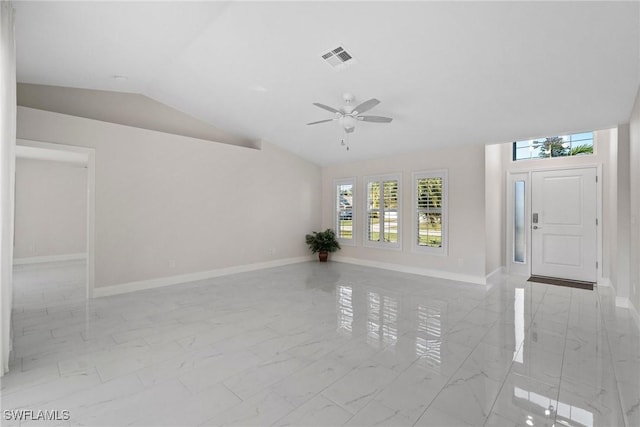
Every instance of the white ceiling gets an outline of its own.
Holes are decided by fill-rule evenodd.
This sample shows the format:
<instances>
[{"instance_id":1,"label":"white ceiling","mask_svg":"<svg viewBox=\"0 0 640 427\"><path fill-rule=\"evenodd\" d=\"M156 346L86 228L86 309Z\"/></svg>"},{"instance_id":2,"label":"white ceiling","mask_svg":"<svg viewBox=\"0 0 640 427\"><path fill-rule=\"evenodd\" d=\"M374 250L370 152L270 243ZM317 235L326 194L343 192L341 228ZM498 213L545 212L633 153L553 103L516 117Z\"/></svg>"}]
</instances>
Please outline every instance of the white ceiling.
<instances>
[{"instance_id":1,"label":"white ceiling","mask_svg":"<svg viewBox=\"0 0 640 427\"><path fill-rule=\"evenodd\" d=\"M628 120L640 81L640 2L257 2L28 2L15 2L19 82L141 93L243 137L266 140L323 165L456 145L492 143L608 127ZM312 101L339 107L345 90L354 93L358 103L374 96L383 102L368 113L393 117L391 124L359 123L350 138L351 151L347 152L339 145L341 134L335 122L306 127L307 122L331 118L332 114L313 106ZM341 44L347 48L358 63L340 72L321 61L320 54ZM114 74L127 76L126 81L113 79Z\"/></svg>"}]
</instances>

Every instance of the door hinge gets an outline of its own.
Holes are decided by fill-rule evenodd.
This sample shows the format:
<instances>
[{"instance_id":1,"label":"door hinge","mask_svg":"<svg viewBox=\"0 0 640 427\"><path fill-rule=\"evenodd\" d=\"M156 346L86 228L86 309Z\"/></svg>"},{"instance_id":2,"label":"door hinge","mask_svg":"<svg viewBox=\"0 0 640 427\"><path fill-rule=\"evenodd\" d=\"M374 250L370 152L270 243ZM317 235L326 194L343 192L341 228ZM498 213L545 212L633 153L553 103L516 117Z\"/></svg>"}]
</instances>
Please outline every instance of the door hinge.
<instances>
[{"instance_id":1,"label":"door hinge","mask_svg":"<svg viewBox=\"0 0 640 427\"><path fill-rule=\"evenodd\" d=\"M600 225L599 224L597 217L596 220L596 226Z\"/></svg>"},{"instance_id":2,"label":"door hinge","mask_svg":"<svg viewBox=\"0 0 640 427\"><path fill-rule=\"evenodd\" d=\"M596 269L600 268L599 267L598 262L596 262Z\"/></svg>"},{"instance_id":3,"label":"door hinge","mask_svg":"<svg viewBox=\"0 0 640 427\"><path fill-rule=\"evenodd\" d=\"M596 174L595 180L596 178L596 182L598 182L598 177Z\"/></svg>"}]
</instances>

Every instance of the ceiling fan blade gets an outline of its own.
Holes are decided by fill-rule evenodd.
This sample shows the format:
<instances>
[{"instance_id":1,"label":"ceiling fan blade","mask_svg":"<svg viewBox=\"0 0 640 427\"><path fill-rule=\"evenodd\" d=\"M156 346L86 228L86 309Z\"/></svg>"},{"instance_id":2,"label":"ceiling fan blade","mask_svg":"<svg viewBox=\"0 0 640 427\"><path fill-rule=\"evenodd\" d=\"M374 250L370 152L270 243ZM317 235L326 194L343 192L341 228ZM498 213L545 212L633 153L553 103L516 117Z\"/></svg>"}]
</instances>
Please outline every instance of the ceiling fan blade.
<instances>
[{"instance_id":1,"label":"ceiling fan blade","mask_svg":"<svg viewBox=\"0 0 640 427\"><path fill-rule=\"evenodd\" d=\"M372 98L360 104L356 107L354 109L353 114L358 114L366 112L380 103L380 101L374 98Z\"/></svg>"},{"instance_id":2,"label":"ceiling fan blade","mask_svg":"<svg viewBox=\"0 0 640 427\"><path fill-rule=\"evenodd\" d=\"M313 103L313 105L314 105L325 110L329 111L333 113L342 114L340 111L333 108L320 103Z\"/></svg>"},{"instance_id":3,"label":"ceiling fan blade","mask_svg":"<svg viewBox=\"0 0 640 427\"><path fill-rule=\"evenodd\" d=\"M371 122L384 123L388 123L392 121L392 118L380 116L357 116L357 119L363 121Z\"/></svg>"},{"instance_id":4,"label":"ceiling fan blade","mask_svg":"<svg viewBox=\"0 0 640 427\"><path fill-rule=\"evenodd\" d=\"M325 119L327 120L322 120L309 123L306 124L308 125L312 125L322 123L333 121L336 119Z\"/></svg>"}]
</instances>

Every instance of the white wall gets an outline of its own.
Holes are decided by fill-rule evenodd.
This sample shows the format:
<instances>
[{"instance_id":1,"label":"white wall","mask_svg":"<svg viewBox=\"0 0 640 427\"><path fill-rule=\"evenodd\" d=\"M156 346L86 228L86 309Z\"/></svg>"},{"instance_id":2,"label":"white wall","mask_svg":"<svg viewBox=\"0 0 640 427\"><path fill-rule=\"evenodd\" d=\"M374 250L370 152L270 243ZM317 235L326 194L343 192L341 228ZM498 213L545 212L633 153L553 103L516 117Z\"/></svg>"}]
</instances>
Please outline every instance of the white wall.
<instances>
[{"instance_id":1,"label":"white wall","mask_svg":"<svg viewBox=\"0 0 640 427\"><path fill-rule=\"evenodd\" d=\"M630 151L629 128L629 124L622 124L618 126L618 139L617 150L618 154L617 163L617 201L616 205L617 209L617 245L616 257L612 264L612 268L616 269L615 281L613 282L618 298L629 298L630 266L630 244L631 240L630 231L630 184Z\"/></svg>"},{"instance_id":2,"label":"white wall","mask_svg":"<svg viewBox=\"0 0 640 427\"><path fill-rule=\"evenodd\" d=\"M384 265L437 276L484 283L487 272L485 258L485 148L480 145L438 150L432 150L412 154L324 167L322 171L322 203L323 209L322 228L335 228L333 213L333 181L338 178L357 177L356 200L357 237L355 246L345 246L334 258L372 265ZM449 231L448 256L443 256L412 252L412 172L448 169L449 186L448 190L449 202L448 209ZM403 174L402 193L402 251L363 247L363 228L365 197L363 176L398 172Z\"/></svg>"},{"instance_id":3,"label":"white wall","mask_svg":"<svg viewBox=\"0 0 640 427\"><path fill-rule=\"evenodd\" d=\"M617 213L618 209L618 136L617 127L611 130L609 145L609 167L608 182L603 183L603 190L608 201L603 205L603 209L607 216L607 220L604 225L607 237L602 239L607 243L608 249L608 253L605 249L606 260L603 267L603 274L610 279L612 285L615 287L618 280L618 272L617 263L613 260L617 260L618 246L618 217Z\"/></svg>"},{"instance_id":4,"label":"white wall","mask_svg":"<svg viewBox=\"0 0 640 427\"><path fill-rule=\"evenodd\" d=\"M96 288L107 286L284 259L303 257L309 255L303 235L320 226L321 173L320 168L266 142L257 150L217 143L27 108L18 107L18 138L95 148L96 176L96 222L95 226Z\"/></svg>"},{"instance_id":5,"label":"white wall","mask_svg":"<svg viewBox=\"0 0 640 427\"><path fill-rule=\"evenodd\" d=\"M630 254L630 299L636 311L636 314L640 313L640 89L637 94L634 107L629 122L629 135L630 145L629 149L630 169L630 233L631 237Z\"/></svg>"},{"instance_id":6,"label":"white wall","mask_svg":"<svg viewBox=\"0 0 640 427\"><path fill-rule=\"evenodd\" d=\"M16 166L15 227L14 259L53 256L86 253L87 175L87 169L83 166L71 163L24 159L17 159Z\"/></svg>"},{"instance_id":7,"label":"white wall","mask_svg":"<svg viewBox=\"0 0 640 427\"><path fill-rule=\"evenodd\" d=\"M13 302L12 283L14 211L13 213L14 197L15 158L16 134L16 59L14 29L15 13L11 2L2 1L0 5L0 377L8 370L10 353L12 344L11 337L11 319Z\"/></svg>"},{"instance_id":8,"label":"white wall","mask_svg":"<svg viewBox=\"0 0 640 427\"><path fill-rule=\"evenodd\" d=\"M502 167L504 154L501 145L487 145L485 148L485 211L486 225L485 229L486 249L486 269L488 275L504 265L505 255L505 174Z\"/></svg>"}]
</instances>

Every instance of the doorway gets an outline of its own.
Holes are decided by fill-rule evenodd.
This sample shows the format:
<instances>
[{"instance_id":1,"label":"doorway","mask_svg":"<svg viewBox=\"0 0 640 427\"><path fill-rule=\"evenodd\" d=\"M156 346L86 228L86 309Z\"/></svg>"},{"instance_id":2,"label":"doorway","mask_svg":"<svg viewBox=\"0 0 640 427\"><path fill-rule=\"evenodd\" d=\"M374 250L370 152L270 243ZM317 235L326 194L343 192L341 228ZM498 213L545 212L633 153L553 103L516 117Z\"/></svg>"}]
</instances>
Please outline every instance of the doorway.
<instances>
[{"instance_id":1,"label":"doorway","mask_svg":"<svg viewBox=\"0 0 640 427\"><path fill-rule=\"evenodd\" d=\"M602 232L599 222L602 208L600 204L602 187L598 180L601 166L589 165L583 167L533 170L509 172L507 178L507 212L506 231L507 241L506 262L509 273L524 276L538 276L584 282L596 283L601 276L600 272Z\"/></svg>"},{"instance_id":2,"label":"doorway","mask_svg":"<svg viewBox=\"0 0 640 427\"><path fill-rule=\"evenodd\" d=\"M595 283L597 279L597 181L596 168L584 168L564 170L532 172L531 235L532 275L550 277Z\"/></svg>"},{"instance_id":3,"label":"doorway","mask_svg":"<svg viewBox=\"0 0 640 427\"><path fill-rule=\"evenodd\" d=\"M86 288L84 293L87 299L93 298L95 262L95 228L94 224L95 220L95 154L93 149L45 142L17 139L16 154L17 158L69 163L86 167L86 244L86 261L85 266Z\"/></svg>"}]
</instances>

